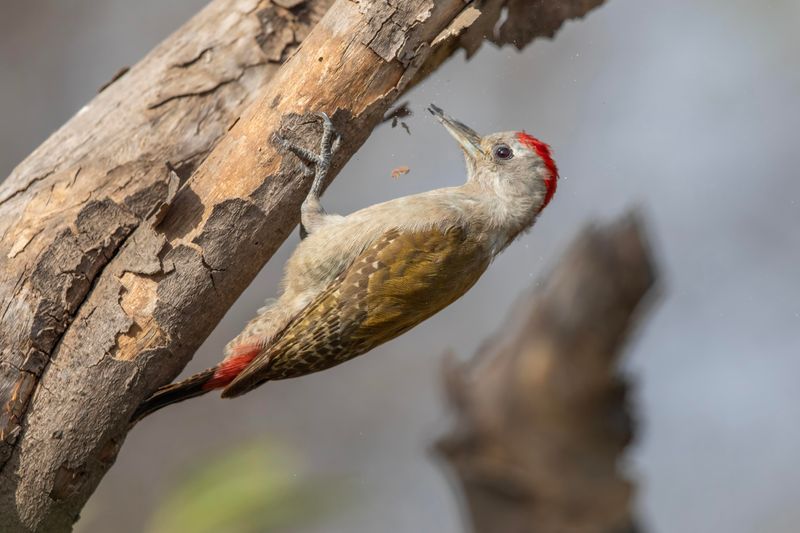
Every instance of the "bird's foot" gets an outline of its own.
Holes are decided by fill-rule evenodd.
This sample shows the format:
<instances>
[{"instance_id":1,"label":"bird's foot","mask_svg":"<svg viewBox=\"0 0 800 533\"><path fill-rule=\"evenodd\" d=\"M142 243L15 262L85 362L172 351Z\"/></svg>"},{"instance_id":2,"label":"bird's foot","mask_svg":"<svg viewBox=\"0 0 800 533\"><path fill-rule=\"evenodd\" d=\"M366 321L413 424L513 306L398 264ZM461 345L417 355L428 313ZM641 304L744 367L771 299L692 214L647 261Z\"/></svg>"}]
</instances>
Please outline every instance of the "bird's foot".
<instances>
[{"instance_id":1,"label":"bird's foot","mask_svg":"<svg viewBox=\"0 0 800 533\"><path fill-rule=\"evenodd\" d=\"M295 154L302 161L305 175L315 175L314 185L311 190L319 190L326 175L333 155L339 147L341 139L328 115L323 112L317 112L316 115L321 118L323 125L323 131L318 154L312 151L289 141L277 133L273 135L274 142L280 147Z\"/></svg>"}]
</instances>

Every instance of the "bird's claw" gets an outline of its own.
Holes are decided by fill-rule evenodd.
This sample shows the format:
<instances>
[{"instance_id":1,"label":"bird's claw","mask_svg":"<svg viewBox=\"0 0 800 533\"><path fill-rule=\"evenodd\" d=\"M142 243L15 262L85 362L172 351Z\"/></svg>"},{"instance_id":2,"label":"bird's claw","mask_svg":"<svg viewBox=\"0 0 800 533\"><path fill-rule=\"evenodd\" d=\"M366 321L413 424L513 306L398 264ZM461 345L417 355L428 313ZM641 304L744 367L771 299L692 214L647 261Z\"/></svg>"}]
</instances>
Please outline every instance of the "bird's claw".
<instances>
[{"instance_id":1,"label":"bird's claw","mask_svg":"<svg viewBox=\"0 0 800 533\"><path fill-rule=\"evenodd\" d=\"M307 199L318 200L329 169L332 157L339 147L341 138L328 115L323 112L316 112L315 115L322 120L323 130L318 153L297 145L277 133L273 134L273 140L283 150L292 152L301 160L304 176L314 176L312 184Z\"/></svg>"},{"instance_id":2,"label":"bird's claw","mask_svg":"<svg viewBox=\"0 0 800 533\"><path fill-rule=\"evenodd\" d=\"M332 155L338 150L341 140L341 136L337 133L331 120L327 114L323 112L315 112L314 114L322 120L323 130L318 154L312 151L298 145L286 139L277 132L273 134L273 142L285 151L290 151L300 158L304 164L305 170L311 172L310 166L319 167L325 167L329 166Z\"/></svg>"},{"instance_id":3,"label":"bird's claw","mask_svg":"<svg viewBox=\"0 0 800 533\"><path fill-rule=\"evenodd\" d=\"M330 118L325 112L320 111L315 113L315 115L321 118L323 125L323 132L320 144L319 162L328 165L332 156L338 149L341 138L334 126Z\"/></svg>"}]
</instances>

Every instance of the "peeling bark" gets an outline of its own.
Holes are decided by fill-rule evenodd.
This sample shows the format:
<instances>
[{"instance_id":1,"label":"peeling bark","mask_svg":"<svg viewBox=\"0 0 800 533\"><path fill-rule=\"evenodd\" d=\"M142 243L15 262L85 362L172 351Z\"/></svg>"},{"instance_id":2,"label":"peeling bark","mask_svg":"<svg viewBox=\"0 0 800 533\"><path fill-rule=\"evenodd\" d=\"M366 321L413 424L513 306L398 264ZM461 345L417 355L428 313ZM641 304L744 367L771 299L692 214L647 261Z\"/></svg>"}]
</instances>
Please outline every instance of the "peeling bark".
<instances>
[{"instance_id":1,"label":"peeling bark","mask_svg":"<svg viewBox=\"0 0 800 533\"><path fill-rule=\"evenodd\" d=\"M484 15L464 17L469 8L462 0L390 2L383 0L340 0L319 20L331 1L216 0L140 62L106 86L97 97L23 162L0 187L0 339L0 465L0 528L4 531L67 531L115 457L126 433L128 416L143 398L178 374L221 317L296 224L301 200L309 184L292 157L282 157L268 141L273 131L311 145L320 133L312 111L323 110L330 114L345 140L333 163L332 177L364 141L388 109L425 67L431 69L456 49L453 43L483 31ZM584 6L581 0L558 0L565 6ZM583 14L567 8L568 17ZM534 2L528 10L545 9Z\"/></svg>"},{"instance_id":2,"label":"peeling bark","mask_svg":"<svg viewBox=\"0 0 800 533\"><path fill-rule=\"evenodd\" d=\"M628 386L616 369L627 335L641 316L656 275L641 224L637 217L627 217L607 226L589 228L577 239L539 289L524 297L499 333L469 362L460 366L450 360L445 373L446 392L456 415L456 427L436 446L457 475L474 532L565 533L632 533L639 530L632 512L633 486L619 470L620 457L634 434L626 398Z\"/></svg>"},{"instance_id":3,"label":"peeling bark","mask_svg":"<svg viewBox=\"0 0 800 533\"><path fill-rule=\"evenodd\" d=\"M38 381L54 355L65 331L72 325L100 273L142 222L175 194L178 184L169 178L171 168L185 181L278 69L282 58L290 54L334 0L308 0L297 13L274 6L268 1L213 2L134 67L120 71L94 99L14 170L0 187L0 395L0 467L11 458L22 433L23 422ZM34 529L38 519L26 520L23 515L37 512L20 497L20 483L26 474L13 464L5 467L0 482L0 531ZM133 321L117 312L94 314L97 307L83 308L81 330L93 332L81 340L97 361L112 355L116 344L108 332L131 329ZM65 473L83 471L53 463L51 485L40 490L52 500L65 500L87 477ZM67 443L69 417L43 431L51 433L55 444ZM98 284L94 291L111 297L106 307L113 307L121 298ZM272 38L275 23L292 32L291 38ZM142 258L132 270L157 272ZM72 398L100 393L72 389ZM147 243L140 238L143 254L148 257ZM80 507L73 504L69 513L74 517ZM43 392L40 403L48 401ZM72 370L82 372L79 364Z\"/></svg>"}]
</instances>

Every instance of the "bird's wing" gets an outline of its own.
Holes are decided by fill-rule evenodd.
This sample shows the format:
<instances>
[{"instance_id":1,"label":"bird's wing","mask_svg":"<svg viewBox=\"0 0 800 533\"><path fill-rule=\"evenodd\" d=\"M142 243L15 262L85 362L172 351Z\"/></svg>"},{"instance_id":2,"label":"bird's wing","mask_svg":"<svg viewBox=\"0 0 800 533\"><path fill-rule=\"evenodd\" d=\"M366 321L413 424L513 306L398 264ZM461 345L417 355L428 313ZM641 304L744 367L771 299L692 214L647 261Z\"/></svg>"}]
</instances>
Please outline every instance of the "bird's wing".
<instances>
[{"instance_id":1,"label":"bird's wing","mask_svg":"<svg viewBox=\"0 0 800 533\"><path fill-rule=\"evenodd\" d=\"M294 317L270 345L223 390L223 397L239 396L266 381L300 376L328 368L364 353L406 331L450 304L466 292L478 279L488 266L490 258L484 247L470 238L464 228L452 227L445 230L434 228L410 232L394 229L385 233L370 246L312 302Z\"/></svg>"}]
</instances>

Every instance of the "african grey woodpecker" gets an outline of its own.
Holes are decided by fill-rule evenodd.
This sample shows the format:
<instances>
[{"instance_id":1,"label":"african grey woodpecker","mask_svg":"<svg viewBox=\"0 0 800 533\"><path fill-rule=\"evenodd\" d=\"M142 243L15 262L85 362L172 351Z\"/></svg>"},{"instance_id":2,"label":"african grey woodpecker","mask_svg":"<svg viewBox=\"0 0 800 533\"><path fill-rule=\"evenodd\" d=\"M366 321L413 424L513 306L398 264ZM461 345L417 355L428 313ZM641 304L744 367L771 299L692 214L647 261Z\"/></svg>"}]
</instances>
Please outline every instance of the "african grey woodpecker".
<instances>
[{"instance_id":1,"label":"african grey woodpecker","mask_svg":"<svg viewBox=\"0 0 800 533\"><path fill-rule=\"evenodd\" d=\"M460 145L466 158L467 181L461 186L438 189L376 204L346 216L325 213L318 198L339 138L328 116L322 113L323 133L318 154L275 135L274 141L284 150L300 158L309 173L314 169L313 185L301 208L301 232L304 236L286 265L281 297L261 310L226 347L226 358L218 365L180 382L160 388L138 408L132 419L137 420L169 404L222 388L222 397L237 397L268 381L296 377L323 370L352 359L405 332L456 300L475 284L496 255L525 230L531 227L555 193L559 173L547 145L524 132L504 132L482 136L433 105L428 108Z\"/></svg>"}]
</instances>

